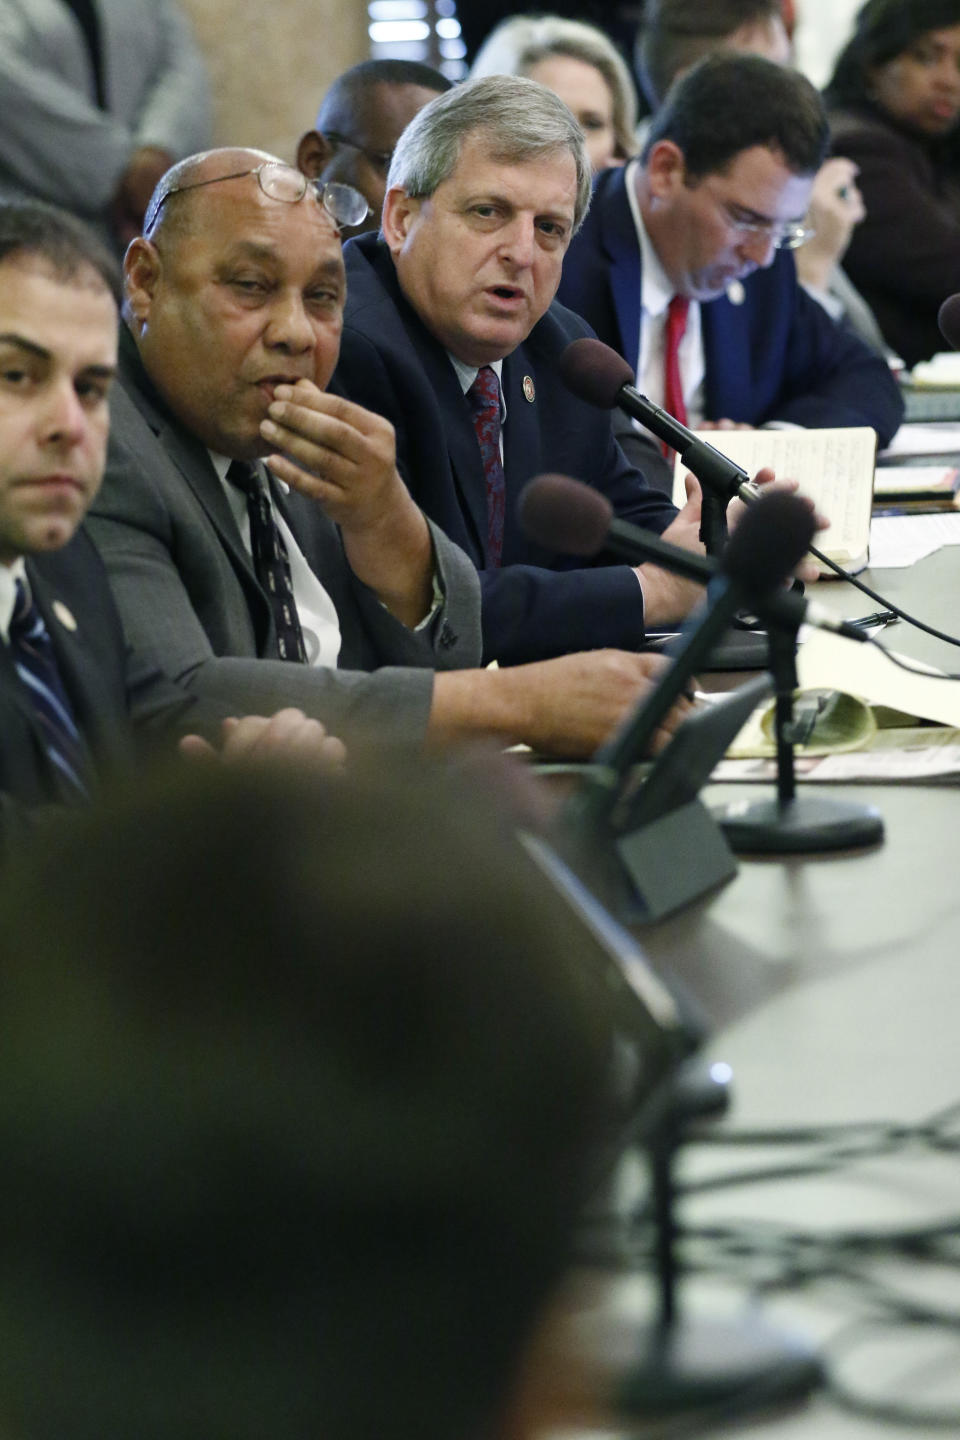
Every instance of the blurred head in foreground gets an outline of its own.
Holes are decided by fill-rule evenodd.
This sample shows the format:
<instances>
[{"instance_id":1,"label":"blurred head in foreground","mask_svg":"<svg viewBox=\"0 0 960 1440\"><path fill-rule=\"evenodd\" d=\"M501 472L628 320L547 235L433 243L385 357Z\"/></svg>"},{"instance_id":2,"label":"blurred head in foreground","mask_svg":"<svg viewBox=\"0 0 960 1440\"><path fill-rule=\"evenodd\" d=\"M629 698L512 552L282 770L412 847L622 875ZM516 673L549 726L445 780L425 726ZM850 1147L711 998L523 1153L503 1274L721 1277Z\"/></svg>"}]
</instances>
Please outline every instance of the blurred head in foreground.
<instances>
[{"instance_id":1,"label":"blurred head in foreground","mask_svg":"<svg viewBox=\"0 0 960 1440\"><path fill-rule=\"evenodd\" d=\"M8 872L0 903L5 948L0 975L0 1432L20 1440L274 1440L463 1440L502 1433L523 1348L567 1263L573 1222L594 1174L595 1145L603 1127L610 1030L604 1003L585 977L568 919L480 788L405 766L405 782L273 772L179 774L105 807Z\"/></svg>"}]
</instances>

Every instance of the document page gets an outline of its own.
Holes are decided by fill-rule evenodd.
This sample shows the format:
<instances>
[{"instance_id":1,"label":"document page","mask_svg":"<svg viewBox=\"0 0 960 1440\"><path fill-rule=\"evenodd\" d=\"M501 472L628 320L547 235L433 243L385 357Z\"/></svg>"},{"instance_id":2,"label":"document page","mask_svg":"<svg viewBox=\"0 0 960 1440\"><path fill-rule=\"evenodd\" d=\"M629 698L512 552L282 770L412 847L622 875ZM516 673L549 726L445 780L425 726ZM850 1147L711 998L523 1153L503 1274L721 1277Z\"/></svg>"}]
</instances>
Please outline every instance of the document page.
<instances>
[{"instance_id":1,"label":"document page","mask_svg":"<svg viewBox=\"0 0 960 1440\"><path fill-rule=\"evenodd\" d=\"M753 476L761 466L773 466L779 478L795 478L802 493L810 497L831 525L817 536L816 547L847 568L864 568L869 544L876 443L876 433L870 426L819 430L799 428L701 432L698 436L727 456ZM678 455L674 474L674 501L683 505L685 469Z\"/></svg>"}]
</instances>

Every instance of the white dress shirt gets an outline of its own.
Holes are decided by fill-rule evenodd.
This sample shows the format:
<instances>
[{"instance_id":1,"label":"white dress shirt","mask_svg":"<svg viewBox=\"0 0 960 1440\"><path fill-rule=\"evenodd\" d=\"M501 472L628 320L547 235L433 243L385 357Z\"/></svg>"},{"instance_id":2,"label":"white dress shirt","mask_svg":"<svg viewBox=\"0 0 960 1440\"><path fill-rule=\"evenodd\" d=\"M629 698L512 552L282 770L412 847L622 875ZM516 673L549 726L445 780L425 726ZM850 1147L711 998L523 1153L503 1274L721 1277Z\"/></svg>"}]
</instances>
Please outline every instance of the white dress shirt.
<instances>
[{"instance_id":1,"label":"white dress shirt","mask_svg":"<svg viewBox=\"0 0 960 1440\"><path fill-rule=\"evenodd\" d=\"M668 307L675 291L644 227L636 190L636 176L640 161L635 159L627 168L626 187L642 256L641 329L638 339L636 367L637 388L656 404L663 405L665 384L665 333ZM697 430L705 417L705 356L702 331L702 308L699 302L690 300L686 329L677 352L689 428ZM769 429L800 429L794 422L773 420L763 426ZM735 280L726 292L732 299L737 288L742 302L743 286ZM634 428L643 429L637 421Z\"/></svg>"},{"instance_id":2,"label":"white dress shirt","mask_svg":"<svg viewBox=\"0 0 960 1440\"><path fill-rule=\"evenodd\" d=\"M449 352L447 352L449 358L457 376L465 396L478 376L480 367L471 366L461 361ZM503 359L491 362L490 367L496 374L500 388L501 427L499 443L501 463L504 457L503 427L506 421L507 414L502 382L502 373Z\"/></svg>"},{"instance_id":3,"label":"white dress shirt","mask_svg":"<svg viewBox=\"0 0 960 1440\"><path fill-rule=\"evenodd\" d=\"M0 564L0 636L5 643L9 643L9 632L16 601L16 584L19 579L29 590L29 584L26 575L23 557L18 557L11 565Z\"/></svg>"},{"instance_id":4,"label":"white dress shirt","mask_svg":"<svg viewBox=\"0 0 960 1440\"><path fill-rule=\"evenodd\" d=\"M643 225L636 185L640 161L635 159L628 167L625 178L626 188L636 229L642 262L641 317L640 334L636 337L635 368L638 389L655 403L662 406L664 402L665 350L665 334L668 306L676 292ZM686 329L680 343L678 357L688 425L694 429L704 417L704 394L705 360L702 336L700 303L690 301Z\"/></svg>"}]
</instances>

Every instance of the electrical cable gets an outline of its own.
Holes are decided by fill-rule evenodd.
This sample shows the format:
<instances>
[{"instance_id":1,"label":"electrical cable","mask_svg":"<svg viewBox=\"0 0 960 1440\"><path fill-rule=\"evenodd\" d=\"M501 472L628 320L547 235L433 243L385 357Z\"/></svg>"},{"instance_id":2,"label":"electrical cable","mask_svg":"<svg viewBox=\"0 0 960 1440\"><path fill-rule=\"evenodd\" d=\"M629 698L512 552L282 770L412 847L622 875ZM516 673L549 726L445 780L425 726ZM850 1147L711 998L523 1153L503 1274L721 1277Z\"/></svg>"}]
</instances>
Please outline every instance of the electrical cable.
<instances>
[{"instance_id":1,"label":"electrical cable","mask_svg":"<svg viewBox=\"0 0 960 1440\"><path fill-rule=\"evenodd\" d=\"M925 1426L960 1432L960 1406L912 1399L922 1381L943 1374L951 1380L960 1370L960 1311L922 1300L875 1270L880 1261L902 1265L915 1286L918 1264L941 1272L960 1271L960 1213L923 1224L865 1230L806 1230L774 1221L677 1222L677 1237L682 1271L738 1282L757 1298L832 1281L842 1284L846 1303L853 1297L865 1310L822 1346L826 1390L835 1403L861 1416L909 1428ZM932 1157L960 1153L960 1101L954 1101L916 1123L872 1121L834 1125L734 1130L697 1128L688 1138L714 1147L812 1147L817 1153L794 1161L735 1170L700 1179L677 1181L676 1194L685 1198L729 1187L830 1174L865 1160L884 1158L913 1149ZM883 1336L903 1337L910 1331L947 1342L954 1348L946 1357L934 1356L921 1372L898 1376L896 1397L874 1392L853 1373L865 1347ZM746 1411L757 1398L746 1392L726 1403L641 1430L644 1440L681 1440ZM632 1212L633 1231L620 1263L647 1264L652 1256L655 1238L651 1216L643 1204Z\"/></svg>"}]
</instances>

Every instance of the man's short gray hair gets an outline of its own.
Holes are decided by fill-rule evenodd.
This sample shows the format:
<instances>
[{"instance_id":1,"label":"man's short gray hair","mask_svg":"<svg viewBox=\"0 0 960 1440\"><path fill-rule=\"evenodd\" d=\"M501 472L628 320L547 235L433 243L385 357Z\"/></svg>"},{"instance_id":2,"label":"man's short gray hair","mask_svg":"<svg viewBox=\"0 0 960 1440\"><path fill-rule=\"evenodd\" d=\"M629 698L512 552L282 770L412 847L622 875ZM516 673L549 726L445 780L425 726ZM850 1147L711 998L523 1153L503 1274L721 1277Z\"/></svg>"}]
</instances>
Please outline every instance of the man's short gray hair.
<instances>
[{"instance_id":1,"label":"man's short gray hair","mask_svg":"<svg viewBox=\"0 0 960 1440\"><path fill-rule=\"evenodd\" d=\"M412 119L396 144L386 188L400 187L412 198L430 197L455 170L464 140L478 132L488 140L491 159L506 165L522 164L566 150L573 156L576 169L575 231L584 220L590 201L591 169L582 132L573 114L559 97L542 85L527 78L497 75L469 81L431 101Z\"/></svg>"}]
</instances>

